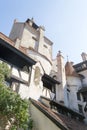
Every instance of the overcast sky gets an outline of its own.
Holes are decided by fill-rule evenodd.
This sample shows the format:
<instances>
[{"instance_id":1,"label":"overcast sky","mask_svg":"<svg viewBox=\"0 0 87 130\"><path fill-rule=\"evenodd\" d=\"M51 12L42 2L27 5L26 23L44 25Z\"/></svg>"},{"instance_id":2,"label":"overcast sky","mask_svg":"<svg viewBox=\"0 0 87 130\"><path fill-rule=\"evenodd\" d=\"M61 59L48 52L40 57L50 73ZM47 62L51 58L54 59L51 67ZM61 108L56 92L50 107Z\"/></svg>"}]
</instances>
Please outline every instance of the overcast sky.
<instances>
[{"instance_id":1,"label":"overcast sky","mask_svg":"<svg viewBox=\"0 0 87 130\"><path fill-rule=\"evenodd\" d=\"M65 59L66 62L67 58L67 55L69 60L75 62L73 63L78 63L82 60L80 55L81 55L82 52L86 52L87 54L87 0L0 0L0 32L4 33L5 35L9 36L10 31L12 27L14 19L16 18L20 22L25 22L27 18L31 18L33 17L36 24L40 26L40 25L45 27L45 36L49 38L54 44L53 45L53 58L55 58L59 50L61 50L63 55Z\"/></svg>"}]
</instances>

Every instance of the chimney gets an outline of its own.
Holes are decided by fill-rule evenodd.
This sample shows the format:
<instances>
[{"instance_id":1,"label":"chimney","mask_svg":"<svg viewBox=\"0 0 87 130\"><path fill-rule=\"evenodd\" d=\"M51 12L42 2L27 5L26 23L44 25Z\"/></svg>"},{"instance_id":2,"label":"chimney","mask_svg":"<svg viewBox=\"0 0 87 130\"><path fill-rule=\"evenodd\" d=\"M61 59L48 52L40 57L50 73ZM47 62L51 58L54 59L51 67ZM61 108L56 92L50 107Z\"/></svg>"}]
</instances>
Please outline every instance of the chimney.
<instances>
[{"instance_id":1,"label":"chimney","mask_svg":"<svg viewBox=\"0 0 87 130\"><path fill-rule=\"evenodd\" d=\"M82 60L85 61L87 60L87 55L84 51L81 55L82 56Z\"/></svg>"},{"instance_id":2,"label":"chimney","mask_svg":"<svg viewBox=\"0 0 87 130\"><path fill-rule=\"evenodd\" d=\"M16 19L14 19L14 23L17 23L19 21Z\"/></svg>"},{"instance_id":3,"label":"chimney","mask_svg":"<svg viewBox=\"0 0 87 130\"><path fill-rule=\"evenodd\" d=\"M61 55L61 51L59 51L57 55L57 59L58 71L58 79L61 83L62 82L62 78L64 71L62 70L65 70L64 59L65 58Z\"/></svg>"}]
</instances>

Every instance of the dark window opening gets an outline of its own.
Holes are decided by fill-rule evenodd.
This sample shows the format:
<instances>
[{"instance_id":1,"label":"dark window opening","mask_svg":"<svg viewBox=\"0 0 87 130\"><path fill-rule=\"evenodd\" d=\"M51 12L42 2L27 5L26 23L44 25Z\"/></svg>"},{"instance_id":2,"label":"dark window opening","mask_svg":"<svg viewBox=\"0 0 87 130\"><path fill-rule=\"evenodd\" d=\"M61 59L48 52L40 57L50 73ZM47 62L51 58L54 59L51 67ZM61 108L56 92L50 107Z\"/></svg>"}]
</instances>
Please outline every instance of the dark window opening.
<instances>
[{"instance_id":1,"label":"dark window opening","mask_svg":"<svg viewBox=\"0 0 87 130\"><path fill-rule=\"evenodd\" d=\"M83 105L78 104L79 113L83 113L82 106Z\"/></svg>"},{"instance_id":2,"label":"dark window opening","mask_svg":"<svg viewBox=\"0 0 87 130\"><path fill-rule=\"evenodd\" d=\"M52 86L51 90L54 94L55 92L55 86Z\"/></svg>"},{"instance_id":3,"label":"dark window opening","mask_svg":"<svg viewBox=\"0 0 87 130\"><path fill-rule=\"evenodd\" d=\"M83 101L86 102L87 102L87 92L83 92L82 94L83 98Z\"/></svg>"},{"instance_id":4,"label":"dark window opening","mask_svg":"<svg viewBox=\"0 0 87 130\"><path fill-rule=\"evenodd\" d=\"M80 93L77 92L77 100L80 100L81 101Z\"/></svg>"},{"instance_id":5,"label":"dark window opening","mask_svg":"<svg viewBox=\"0 0 87 130\"><path fill-rule=\"evenodd\" d=\"M86 100L86 98L84 96L83 99L84 103Z\"/></svg>"},{"instance_id":6,"label":"dark window opening","mask_svg":"<svg viewBox=\"0 0 87 130\"><path fill-rule=\"evenodd\" d=\"M49 48L45 45L42 45L46 48Z\"/></svg>"},{"instance_id":7,"label":"dark window opening","mask_svg":"<svg viewBox=\"0 0 87 130\"><path fill-rule=\"evenodd\" d=\"M70 92L69 88L68 90L67 88L67 92Z\"/></svg>"},{"instance_id":8,"label":"dark window opening","mask_svg":"<svg viewBox=\"0 0 87 130\"><path fill-rule=\"evenodd\" d=\"M54 74L53 79L57 80L57 76L55 75Z\"/></svg>"},{"instance_id":9,"label":"dark window opening","mask_svg":"<svg viewBox=\"0 0 87 130\"><path fill-rule=\"evenodd\" d=\"M36 38L32 36L32 39L36 41L38 40Z\"/></svg>"}]
</instances>

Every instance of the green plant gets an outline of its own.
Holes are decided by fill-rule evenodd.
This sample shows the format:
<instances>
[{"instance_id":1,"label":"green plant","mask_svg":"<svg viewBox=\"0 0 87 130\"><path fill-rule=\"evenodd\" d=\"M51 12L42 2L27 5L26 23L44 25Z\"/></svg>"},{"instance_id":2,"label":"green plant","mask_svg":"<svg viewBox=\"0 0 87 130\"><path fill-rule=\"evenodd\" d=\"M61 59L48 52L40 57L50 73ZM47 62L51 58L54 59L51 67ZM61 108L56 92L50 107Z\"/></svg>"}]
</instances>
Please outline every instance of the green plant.
<instances>
[{"instance_id":1,"label":"green plant","mask_svg":"<svg viewBox=\"0 0 87 130\"><path fill-rule=\"evenodd\" d=\"M0 74L4 76L4 78L6 78L10 76L11 70L8 66L9 65L4 62L1 62L0 65Z\"/></svg>"},{"instance_id":2,"label":"green plant","mask_svg":"<svg viewBox=\"0 0 87 130\"><path fill-rule=\"evenodd\" d=\"M6 76L7 77L10 73L9 69L6 63L6 66L5 63L3 65L1 62L0 67L0 120L2 120L2 122L5 120L10 123L9 128L11 130L18 130L16 129L21 128L25 129L28 128L28 123L30 122L30 126L29 127L32 127L32 122L29 115L29 104L28 100L24 99L21 99L20 95L19 95L11 90L10 88L6 86L7 85L3 83L5 82L3 82ZM1 119L4 117L4 120Z\"/></svg>"}]
</instances>

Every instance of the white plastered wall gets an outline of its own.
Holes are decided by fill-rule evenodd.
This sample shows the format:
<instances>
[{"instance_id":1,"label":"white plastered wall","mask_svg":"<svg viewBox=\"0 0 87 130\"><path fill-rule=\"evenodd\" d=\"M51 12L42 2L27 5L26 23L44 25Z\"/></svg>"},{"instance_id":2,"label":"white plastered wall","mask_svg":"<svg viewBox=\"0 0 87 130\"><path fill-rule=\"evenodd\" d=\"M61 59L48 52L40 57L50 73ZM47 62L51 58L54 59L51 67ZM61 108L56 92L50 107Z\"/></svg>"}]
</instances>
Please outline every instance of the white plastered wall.
<instances>
[{"instance_id":1,"label":"white plastered wall","mask_svg":"<svg viewBox=\"0 0 87 130\"><path fill-rule=\"evenodd\" d=\"M30 110L31 116L34 122L33 126L34 124L33 130L62 130L55 124L45 115L38 109L32 104L31 105Z\"/></svg>"},{"instance_id":2,"label":"white plastered wall","mask_svg":"<svg viewBox=\"0 0 87 130\"><path fill-rule=\"evenodd\" d=\"M77 94L78 90L81 86L81 81L79 77L69 76L67 76L67 81L68 89L70 90L69 97L69 102L68 100L69 104L68 102L70 108L78 111L78 105Z\"/></svg>"}]
</instances>

